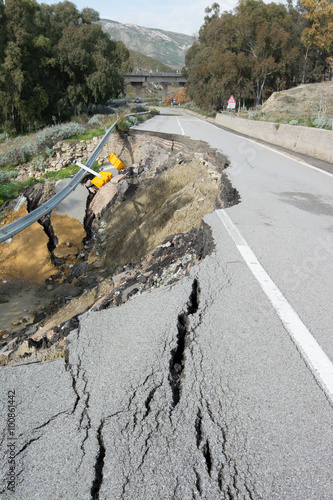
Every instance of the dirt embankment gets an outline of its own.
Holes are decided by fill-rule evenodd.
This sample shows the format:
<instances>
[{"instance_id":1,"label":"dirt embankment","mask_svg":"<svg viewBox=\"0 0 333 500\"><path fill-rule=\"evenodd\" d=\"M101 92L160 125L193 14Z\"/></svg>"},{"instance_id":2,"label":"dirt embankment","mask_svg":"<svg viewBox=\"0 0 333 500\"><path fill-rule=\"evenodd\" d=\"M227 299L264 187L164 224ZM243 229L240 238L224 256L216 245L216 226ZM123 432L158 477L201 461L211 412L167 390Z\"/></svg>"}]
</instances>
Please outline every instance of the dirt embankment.
<instances>
[{"instance_id":1,"label":"dirt embankment","mask_svg":"<svg viewBox=\"0 0 333 500\"><path fill-rule=\"evenodd\" d=\"M46 359L66 354L66 336L78 321L78 316L88 309L118 305L144 290L180 279L197 262L213 249L213 244L208 229L202 225L202 218L216 206L225 206L238 202L238 193L233 190L223 172L228 163L225 157L203 143L176 136L144 134L133 131L121 138L114 133L108 146L127 166L118 179L98 191L88 182L89 198L86 221L90 239L83 244L85 233L80 223L73 219L52 213L51 223L58 242L51 256L47 247L48 239L41 226L37 222L15 237L10 244L0 244L0 269L3 277L0 292L3 303L0 307L0 313L4 321L0 340L0 364L12 363L23 357ZM8 220L24 213L23 205L18 213L8 213ZM15 303L16 319L8 312Z\"/></svg>"},{"instance_id":2,"label":"dirt embankment","mask_svg":"<svg viewBox=\"0 0 333 500\"><path fill-rule=\"evenodd\" d=\"M261 113L266 116L267 120L282 122L281 121L289 122L294 119L302 124L309 125L310 120L318 118L322 116L333 120L333 81L319 83L307 84L303 84L291 89L273 93L260 109Z\"/></svg>"}]
</instances>

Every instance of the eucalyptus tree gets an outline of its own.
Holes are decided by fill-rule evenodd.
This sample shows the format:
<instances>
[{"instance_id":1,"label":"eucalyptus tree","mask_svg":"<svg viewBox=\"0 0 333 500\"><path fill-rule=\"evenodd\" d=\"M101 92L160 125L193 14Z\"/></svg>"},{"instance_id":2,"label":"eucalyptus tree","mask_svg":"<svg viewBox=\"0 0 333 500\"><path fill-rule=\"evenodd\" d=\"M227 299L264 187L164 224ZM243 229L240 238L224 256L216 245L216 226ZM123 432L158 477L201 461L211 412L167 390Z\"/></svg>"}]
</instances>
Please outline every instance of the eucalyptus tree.
<instances>
[{"instance_id":1,"label":"eucalyptus tree","mask_svg":"<svg viewBox=\"0 0 333 500\"><path fill-rule=\"evenodd\" d=\"M85 105L103 103L111 97L119 95L123 88L124 71L128 70L129 52L122 43L111 40L98 23L99 14L89 7L79 11L73 3L66 1L51 5L39 4L34 0L0 0L0 101L2 105L0 116L5 126L14 128L18 134L25 128L44 123L50 123L55 116L59 122L72 111L77 113Z\"/></svg>"}]
</instances>

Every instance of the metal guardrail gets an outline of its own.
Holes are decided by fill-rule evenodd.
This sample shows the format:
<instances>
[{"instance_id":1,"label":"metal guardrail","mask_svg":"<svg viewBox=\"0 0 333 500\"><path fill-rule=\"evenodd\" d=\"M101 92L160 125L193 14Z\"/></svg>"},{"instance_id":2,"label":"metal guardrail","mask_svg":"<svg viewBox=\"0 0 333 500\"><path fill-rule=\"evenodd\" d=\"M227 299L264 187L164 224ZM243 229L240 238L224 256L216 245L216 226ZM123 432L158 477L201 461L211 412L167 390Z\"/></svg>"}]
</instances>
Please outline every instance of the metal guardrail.
<instances>
[{"instance_id":1,"label":"metal guardrail","mask_svg":"<svg viewBox=\"0 0 333 500\"><path fill-rule=\"evenodd\" d=\"M1 228L0 229L0 243L1 243L11 238L45 215L50 213L64 199L72 192L88 173L87 171L81 168L79 172L75 175L67 185L55 195L42 205L19 219ZM101 140L92 153L85 164L87 167L91 167L101 152L107 140L117 125L119 119L117 115L115 123L107 130ZM149 114L149 110L148 112L132 113L124 115L125 117L129 116Z\"/></svg>"},{"instance_id":2,"label":"metal guardrail","mask_svg":"<svg viewBox=\"0 0 333 500\"><path fill-rule=\"evenodd\" d=\"M67 185L55 195L42 205L19 219L1 228L0 229L0 243L11 238L16 234L25 229L45 215L50 213L55 207L73 191L88 173L87 171L81 168L79 172L75 175ZM101 152L107 140L115 128L118 121L118 116L116 121L106 132L97 146L89 157L86 163L87 167L91 167Z\"/></svg>"}]
</instances>

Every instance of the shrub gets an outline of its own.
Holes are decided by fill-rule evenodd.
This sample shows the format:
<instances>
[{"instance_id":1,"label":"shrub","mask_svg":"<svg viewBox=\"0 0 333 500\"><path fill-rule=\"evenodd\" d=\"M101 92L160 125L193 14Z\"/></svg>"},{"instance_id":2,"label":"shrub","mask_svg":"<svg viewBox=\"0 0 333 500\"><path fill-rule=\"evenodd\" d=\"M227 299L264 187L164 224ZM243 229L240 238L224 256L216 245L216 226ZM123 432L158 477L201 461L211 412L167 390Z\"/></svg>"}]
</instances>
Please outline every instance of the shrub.
<instances>
[{"instance_id":1,"label":"shrub","mask_svg":"<svg viewBox=\"0 0 333 500\"><path fill-rule=\"evenodd\" d=\"M116 126L117 131L120 132L126 132L131 125L131 123L125 117L120 117Z\"/></svg>"},{"instance_id":2,"label":"shrub","mask_svg":"<svg viewBox=\"0 0 333 500\"><path fill-rule=\"evenodd\" d=\"M332 120L324 117L323 116L313 120L313 126L314 126L321 129L330 128L332 128Z\"/></svg>"},{"instance_id":3,"label":"shrub","mask_svg":"<svg viewBox=\"0 0 333 500\"><path fill-rule=\"evenodd\" d=\"M0 133L0 142L3 142L7 140L8 138L8 134L6 133Z\"/></svg>"},{"instance_id":4,"label":"shrub","mask_svg":"<svg viewBox=\"0 0 333 500\"><path fill-rule=\"evenodd\" d=\"M30 163L31 167L36 171L40 171L38 172L44 171L47 165L46 164L44 157L39 155L39 156L33 158Z\"/></svg>"},{"instance_id":5,"label":"shrub","mask_svg":"<svg viewBox=\"0 0 333 500\"><path fill-rule=\"evenodd\" d=\"M147 112L148 114L149 110L149 109L143 106L142 106L138 105L140 106L135 106L131 108L131 112L134 113L140 113Z\"/></svg>"},{"instance_id":6,"label":"shrub","mask_svg":"<svg viewBox=\"0 0 333 500\"><path fill-rule=\"evenodd\" d=\"M102 124L102 123L99 118L100 118L100 115L93 115L89 120L87 125L90 126L101 126Z\"/></svg>"},{"instance_id":7,"label":"shrub","mask_svg":"<svg viewBox=\"0 0 333 500\"><path fill-rule=\"evenodd\" d=\"M294 120L290 120L288 124L291 125L298 125L298 120L296 119L292 119Z\"/></svg>"},{"instance_id":8,"label":"shrub","mask_svg":"<svg viewBox=\"0 0 333 500\"><path fill-rule=\"evenodd\" d=\"M6 152L0 153L0 165L16 165L27 162L31 158L40 154L46 154L46 148L49 150L54 144L61 140L65 139L74 135L83 133L86 129L80 124L70 122L45 128L33 136L29 136L24 138L19 137L10 142L12 143Z\"/></svg>"},{"instance_id":9,"label":"shrub","mask_svg":"<svg viewBox=\"0 0 333 500\"><path fill-rule=\"evenodd\" d=\"M138 123L138 119L134 116L130 116L128 117L127 118L127 119L130 123L132 125L137 125Z\"/></svg>"},{"instance_id":10,"label":"shrub","mask_svg":"<svg viewBox=\"0 0 333 500\"><path fill-rule=\"evenodd\" d=\"M0 182L3 184L7 183L10 179L16 178L18 176L18 172L15 170L13 171L0 171Z\"/></svg>"},{"instance_id":11,"label":"shrub","mask_svg":"<svg viewBox=\"0 0 333 500\"><path fill-rule=\"evenodd\" d=\"M45 155L48 157L50 157L54 155L55 154L55 150L54 152L53 148L50 148L46 147L45 150Z\"/></svg>"},{"instance_id":12,"label":"shrub","mask_svg":"<svg viewBox=\"0 0 333 500\"><path fill-rule=\"evenodd\" d=\"M175 98L175 103L176 105L181 104L185 104L190 101L190 99L187 94L184 86L177 91L163 100L163 104L169 105L174 102L173 101Z\"/></svg>"}]
</instances>

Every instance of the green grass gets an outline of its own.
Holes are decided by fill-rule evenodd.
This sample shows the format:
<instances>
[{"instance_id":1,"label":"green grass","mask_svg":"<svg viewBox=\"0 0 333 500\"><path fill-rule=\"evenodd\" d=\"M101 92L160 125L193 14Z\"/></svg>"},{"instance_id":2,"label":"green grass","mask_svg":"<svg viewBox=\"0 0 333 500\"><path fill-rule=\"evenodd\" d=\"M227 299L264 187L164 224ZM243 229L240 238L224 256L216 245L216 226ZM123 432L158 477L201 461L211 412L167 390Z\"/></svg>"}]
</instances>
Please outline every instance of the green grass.
<instances>
[{"instance_id":1,"label":"green grass","mask_svg":"<svg viewBox=\"0 0 333 500\"><path fill-rule=\"evenodd\" d=\"M99 126L87 129L86 133L80 134L76 134L72 136L65 140L65 142L74 142L79 140L83 140L85 141L90 140L95 137L102 136L105 134L105 128L108 128L107 129L114 123L115 119L114 119L110 121L101 126Z\"/></svg>"},{"instance_id":2,"label":"green grass","mask_svg":"<svg viewBox=\"0 0 333 500\"><path fill-rule=\"evenodd\" d=\"M31 178L26 181L22 182L16 181L12 181L4 185L0 186L0 210L3 204L3 203L9 201L17 196L28 186L32 186L38 182L44 182Z\"/></svg>"},{"instance_id":3,"label":"green grass","mask_svg":"<svg viewBox=\"0 0 333 500\"><path fill-rule=\"evenodd\" d=\"M81 168L73 164L72 164L67 167L60 169L62 170L46 172L47 173L43 174L43 179L47 179L51 180L56 181L67 178L73 174L77 173L80 169ZM91 168L97 172L99 170L99 166L97 161L96 160Z\"/></svg>"},{"instance_id":4,"label":"green grass","mask_svg":"<svg viewBox=\"0 0 333 500\"><path fill-rule=\"evenodd\" d=\"M92 139L94 137L104 135L105 131L105 127L103 127L105 126L99 127L87 130L88 131L82 134L76 134L65 140L65 142L75 142L79 140L84 140L84 141Z\"/></svg>"},{"instance_id":5,"label":"green grass","mask_svg":"<svg viewBox=\"0 0 333 500\"><path fill-rule=\"evenodd\" d=\"M47 172L43 174L43 178L46 179L57 181L63 179L68 178L69 176L78 172L80 168L79 167L72 164L67 167L63 168L60 170Z\"/></svg>"}]
</instances>

